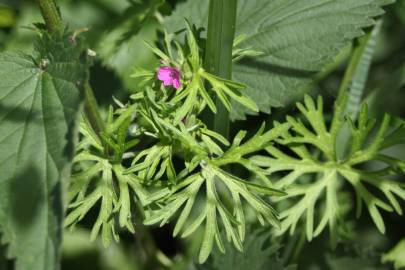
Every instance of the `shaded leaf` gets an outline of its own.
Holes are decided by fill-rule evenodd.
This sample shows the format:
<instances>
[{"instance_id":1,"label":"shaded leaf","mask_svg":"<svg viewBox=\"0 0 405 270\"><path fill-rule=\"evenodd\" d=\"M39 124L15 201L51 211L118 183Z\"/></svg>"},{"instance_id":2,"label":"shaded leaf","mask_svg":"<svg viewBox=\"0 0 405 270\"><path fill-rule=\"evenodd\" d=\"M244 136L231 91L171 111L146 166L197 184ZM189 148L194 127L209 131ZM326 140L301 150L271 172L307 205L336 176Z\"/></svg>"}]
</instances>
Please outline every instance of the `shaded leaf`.
<instances>
[{"instance_id":1,"label":"shaded leaf","mask_svg":"<svg viewBox=\"0 0 405 270\"><path fill-rule=\"evenodd\" d=\"M0 229L3 234L3 242L8 243L8 256L16 259L16 270L57 269L62 221L64 213L63 200L63 181L69 173L76 115L81 101L81 90L78 86L86 79L85 65L78 60L82 52L80 45L72 45L68 40L68 36L64 35L62 39L44 34L38 43L37 55L33 57L15 54L0 54L0 209Z\"/></svg>"},{"instance_id":2,"label":"shaded leaf","mask_svg":"<svg viewBox=\"0 0 405 270\"><path fill-rule=\"evenodd\" d=\"M225 243L226 254L223 254L217 250L213 253L212 260L207 263L207 264L199 266L198 269L203 270L244 270L248 269L253 270L265 270L269 269L274 270L295 270L297 266L291 265L286 266L282 259L280 258L278 253L280 246L278 243L273 243L270 239L270 233L261 229L252 231L249 232L244 243L244 251L241 252L232 247L229 243Z\"/></svg>"}]
</instances>

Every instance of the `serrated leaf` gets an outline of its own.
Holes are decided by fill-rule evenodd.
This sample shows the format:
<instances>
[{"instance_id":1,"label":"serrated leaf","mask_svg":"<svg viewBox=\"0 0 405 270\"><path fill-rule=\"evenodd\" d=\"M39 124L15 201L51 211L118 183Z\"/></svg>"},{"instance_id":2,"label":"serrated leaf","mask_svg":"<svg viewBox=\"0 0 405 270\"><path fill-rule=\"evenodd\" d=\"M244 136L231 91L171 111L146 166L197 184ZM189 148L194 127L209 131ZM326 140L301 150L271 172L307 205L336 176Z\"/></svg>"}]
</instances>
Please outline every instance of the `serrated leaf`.
<instances>
[{"instance_id":1,"label":"serrated leaf","mask_svg":"<svg viewBox=\"0 0 405 270\"><path fill-rule=\"evenodd\" d=\"M4 243L8 243L8 256L16 259L16 269L50 270L57 269L64 211L63 203L64 185L63 181L69 174L73 148L73 136L75 132L75 122L81 99L81 91L78 86L86 79L85 66L79 62L80 50L67 41L67 36L63 36L63 40L55 39L44 34L39 44L36 58L19 54L0 54L0 220L0 229Z\"/></svg>"},{"instance_id":2,"label":"serrated leaf","mask_svg":"<svg viewBox=\"0 0 405 270\"><path fill-rule=\"evenodd\" d=\"M271 107L281 107L296 97L301 95L305 88L311 81L312 76L319 71L328 63L353 39L363 34L362 28L375 24L371 18L383 14L381 6L392 3L392 0L343 0L339 1L317 0L251 0L247 1L239 0L235 36L244 35L244 39L239 43L238 48L250 48L262 52L260 56L243 59L235 64L233 70L234 80L245 83L248 87L245 92L258 106L261 111L269 113ZM184 17L188 18L198 27L207 27L208 1L189 1L178 5L175 11L165 23L170 32L175 32L184 27L182 21ZM235 119L243 119L246 113L253 113L234 101L231 117Z\"/></svg>"}]
</instances>

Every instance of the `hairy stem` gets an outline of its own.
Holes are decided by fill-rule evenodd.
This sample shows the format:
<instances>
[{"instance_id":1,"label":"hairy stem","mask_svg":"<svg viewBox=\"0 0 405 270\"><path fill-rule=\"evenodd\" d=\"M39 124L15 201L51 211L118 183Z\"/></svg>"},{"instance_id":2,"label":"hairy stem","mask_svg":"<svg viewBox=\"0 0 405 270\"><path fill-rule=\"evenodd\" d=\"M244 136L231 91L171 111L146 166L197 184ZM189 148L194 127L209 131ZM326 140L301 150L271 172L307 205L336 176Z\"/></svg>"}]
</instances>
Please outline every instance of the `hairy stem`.
<instances>
[{"instance_id":1,"label":"hairy stem","mask_svg":"<svg viewBox=\"0 0 405 270\"><path fill-rule=\"evenodd\" d=\"M161 263L158 258L157 254L160 254L161 252L156 245L155 241L151 233L145 225L141 222L135 224L135 228L136 232L134 235L135 240L138 245L139 249L141 253L141 262L145 269L156 269L160 267ZM144 210L142 208L139 204L135 204L136 209L136 213L140 216L140 220L144 220L145 218Z\"/></svg>"},{"instance_id":2,"label":"hairy stem","mask_svg":"<svg viewBox=\"0 0 405 270\"><path fill-rule=\"evenodd\" d=\"M358 110L361 108L361 101L366 81L371 63L374 50L375 40L381 25L381 21L379 21L373 29L364 36L356 40L351 55L348 66L345 72L344 77L340 86L336 103L345 108L344 115L349 115L354 122L357 118ZM337 144L339 147L336 152L338 159L343 159L347 153L351 137L348 124L345 124L339 132L337 139ZM348 94L348 98L344 97Z\"/></svg>"},{"instance_id":3,"label":"hairy stem","mask_svg":"<svg viewBox=\"0 0 405 270\"><path fill-rule=\"evenodd\" d=\"M54 0L37 0L37 1L46 24L47 30L52 33L57 32L62 32L64 28L64 24L62 20L56 4ZM101 117L99 113L98 106L94 94L88 81L84 85L85 97L85 113L92 127L96 132L98 134L104 130L104 125Z\"/></svg>"},{"instance_id":4,"label":"hairy stem","mask_svg":"<svg viewBox=\"0 0 405 270\"><path fill-rule=\"evenodd\" d=\"M218 76L228 79L232 79L232 54L233 42L235 33L236 15L237 0L210 0L209 5L209 11L208 30L204 68L209 72ZM210 128L226 137L229 135L229 127L230 123L229 118L229 113L217 97L216 101L217 113L216 115L211 114L206 120L207 124Z\"/></svg>"},{"instance_id":5,"label":"hairy stem","mask_svg":"<svg viewBox=\"0 0 405 270\"><path fill-rule=\"evenodd\" d=\"M41 11L42 17L44 18L48 31L53 32L59 32L63 31L64 24L63 23L60 16L58 9L54 0L37 0L39 6Z\"/></svg>"},{"instance_id":6,"label":"hairy stem","mask_svg":"<svg viewBox=\"0 0 405 270\"><path fill-rule=\"evenodd\" d=\"M341 102L344 96L349 89L352 83L357 70L360 63L365 50L369 42L372 37L373 32L371 31L364 36L356 40L351 54L348 66L346 70L338 92L337 102Z\"/></svg>"},{"instance_id":7,"label":"hairy stem","mask_svg":"<svg viewBox=\"0 0 405 270\"><path fill-rule=\"evenodd\" d=\"M101 117L99 113L97 102L92 89L89 83L90 82L86 82L84 87L85 93L85 105L84 103L85 113L87 118L91 124L92 127L96 134L100 134L104 129L104 124Z\"/></svg>"}]
</instances>

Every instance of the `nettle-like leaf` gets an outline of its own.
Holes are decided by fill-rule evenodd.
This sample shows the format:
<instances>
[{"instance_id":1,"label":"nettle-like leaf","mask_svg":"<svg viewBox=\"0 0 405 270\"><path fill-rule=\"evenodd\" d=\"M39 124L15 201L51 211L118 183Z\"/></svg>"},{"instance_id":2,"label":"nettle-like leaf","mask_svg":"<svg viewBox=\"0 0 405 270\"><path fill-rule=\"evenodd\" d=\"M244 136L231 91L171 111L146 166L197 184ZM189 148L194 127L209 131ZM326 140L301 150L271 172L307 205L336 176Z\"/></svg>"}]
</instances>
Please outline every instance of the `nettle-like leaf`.
<instances>
[{"instance_id":1,"label":"nettle-like leaf","mask_svg":"<svg viewBox=\"0 0 405 270\"><path fill-rule=\"evenodd\" d=\"M349 44L350 40L363 35L362 28L373 25L372 18L383 14L382 6L392 3L392 0L342 0L338 1L320 0L238 0L238 6L236 28L237 45L234 50L244 50L250 52L245 54L246 57L235 63L233 70L234 79L248 85L246 93L258 106L261 111L269 113L271 107L280 107L302 94L306 87L311 82L311 78L335 57L340 50ZM166 26L170 32L175 32L183 28L182 19L187 16L196 27L207 27L208 1L188 1L183 4L179 4L174 12L166 21ZM253 113L247 109L233 102L233 110L231 115L233 119L243 119L246 113Z\"/></svg>"},{"instance_id":2,"label":"nettle-like leaf","mask_svg":"<svg viewBox=\"0 0 405 270\"><path fill-rule=\"evenodd\" d=\"M72 42L71 35L66 33L62 37L56 34L51 36L45 33L38 39L34 56L19 54L0 54L0 209L0 231L2 235L2 242L8 244L8 258L16 258L16 269L57 269L62 223L64 212L63 202L64 184L70 171L69 163L73 155L73 136L75 132L75 122L82 96L81 86L87 78L85 58L80 40Z\"/></svg>"},{"instance_id":3,"label":"nettle-like leaf","mask_svg":"<svg viewBox=\"0 0 405 270\"><path fill-rule=\"evenodd\" d=\"M337 159L336 151L338 147L336 137L343 124L343 115L345 100L336 104L332 124L328 127L324 119L322 98L318 97L316 104L311 97L306 96L304 104L298 103L297 106L304 119L286 118L291 127L291 131L286 132L278 143L288 148L293 155L271 145L265 149L270 156L257 156L250 158L254 165L266 168L267 173L270 177L278 178L273 187L277 189L285 189L288 195L282 198L293 203L281 212L281 229L278 233L283 233L289 229L292 234L301 220L305 221L307 240L319 235L328 225L333 237L335 234L336 224L339 219L343 219L342 210L339 201L339 193L349 185L356 193L357 211L357 217L361 214L364 203L375 224L381 232L385 232L384 222L380 210L394 211L402 215L402 210L398 198L405 200L405 184L398 181L395 177L404 174L404 162L400 160L382 153L395 134L405 127L401 126L392 132L388 132L390 125L390 117L385 115L379 126L374 129L376 121L368 118L367 106L363 105L358 120L354 124L349 118L351 138L351 149L345 158L341 160ZM375 171L369 171L365 165L373 160L381 163L382 168Z\"/></svg>"}]
</instances>

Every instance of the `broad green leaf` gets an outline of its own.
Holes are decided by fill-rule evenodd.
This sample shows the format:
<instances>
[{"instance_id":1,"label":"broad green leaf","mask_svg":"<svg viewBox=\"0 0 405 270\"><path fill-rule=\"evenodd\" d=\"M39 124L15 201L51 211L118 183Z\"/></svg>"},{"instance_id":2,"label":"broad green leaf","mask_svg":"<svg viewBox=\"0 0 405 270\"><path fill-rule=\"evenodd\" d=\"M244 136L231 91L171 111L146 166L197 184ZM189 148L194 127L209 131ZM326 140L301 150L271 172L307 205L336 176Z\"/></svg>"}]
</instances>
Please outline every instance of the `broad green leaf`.
<instances>
[{"instance_id":1,"label":"broad green leaf","mask_svg":"<svg viewBox=\"0 0 405 270\"><path fill-rule=\"evenodd\" d=\"M15 22L15 15L12 9L7 7L0 7L0 27L8 27L12 26Z\"/></svg>"},{"instance_id":2,"label":"broad green leaf","mask_svg":"<svg viewBox=\"0 0 405 270\"><path fill-rule=\"evenodd\" d=\"M64 182L70 171L69 163L72 157L76 115L78 111L82 95L79 87L86 78L85 66L78 61L81 53L79 46L69 43L67 35L57 41L45 34L37 46L41 49L35 57L19 54L0 54L0 222L0 229L3 241L8 244L8 257L16 259L16 270L50 270L57 269L62 222L64 213Z\"/></svg>"},{"instance_id":3,"label":"broad green leaf","mask_svg":"<svg viewBox=\"0 0 405 270\"><path fill-rule=\"evenodd\" d=\"M245 39L236 48L246 48L250 47L263 53L259 56L243 59L234 65L233 74L233 79L247 84L248 88L243 91L256 102L261 112L270 113L270 107L281 107L302 94L314 75L333 59L352 39L363 35L362 28L375 24L371 18L383 14L381 6L394 2L390 0L341 0L337 1L321 0L238 0L236 36L245 35ZM208 12L208 0L203 1L188 1L179 5L175 11L166 21L166 26L171 33L183 28L182 18L186 17L198 27L206 27L206 19ZM232 115L232 119L243 119L246 113L254 113L234 102Z\"/></svg>"}]
</instances>

